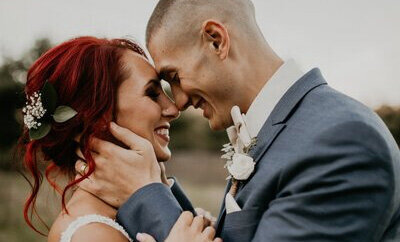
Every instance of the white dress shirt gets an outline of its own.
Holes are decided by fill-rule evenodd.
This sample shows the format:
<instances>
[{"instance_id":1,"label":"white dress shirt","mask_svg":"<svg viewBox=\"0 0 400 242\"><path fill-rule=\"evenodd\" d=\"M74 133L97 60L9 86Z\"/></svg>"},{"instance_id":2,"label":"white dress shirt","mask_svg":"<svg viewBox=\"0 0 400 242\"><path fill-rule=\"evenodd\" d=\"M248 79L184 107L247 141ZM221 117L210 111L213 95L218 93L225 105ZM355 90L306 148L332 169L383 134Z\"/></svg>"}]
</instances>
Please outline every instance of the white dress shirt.
<instances>
[{"instance_id":1,"label":"white dress shirt","mask_svg":"<svg viewBox=\"0 0 400 242\"><path fill-rule=\"evenodd\" d=\"M256 97L250 106L248 112L244 115L244 119L249 133L252 138L256 137L264 124L279 101L293 84L303 76L304 72L301 70L293 59L289 59L289 60L285 62L267 82Z\"/></svg>"},{"instance_id":2,"label":"white dress shirt","mask_svg":"<svg viewBox=\"0 0 400 242\"><path fill-rule=\"evenodd\" d=\"M284 63L268 81L260 91L250 106L248 111L246 114L242 114L238 106L233 107L231 111L232 119L235 124L227 129L228 137L236 152L240 153L241 147L243 147L243 141L247 142L256 137L273 110L280 100L292 85L304 75L304 73L297 65L294 60L290 59ZM225 199L226 214L234 212L240 211L241 209L231 194L227 192Z\"/></svg>"}]
</instances>

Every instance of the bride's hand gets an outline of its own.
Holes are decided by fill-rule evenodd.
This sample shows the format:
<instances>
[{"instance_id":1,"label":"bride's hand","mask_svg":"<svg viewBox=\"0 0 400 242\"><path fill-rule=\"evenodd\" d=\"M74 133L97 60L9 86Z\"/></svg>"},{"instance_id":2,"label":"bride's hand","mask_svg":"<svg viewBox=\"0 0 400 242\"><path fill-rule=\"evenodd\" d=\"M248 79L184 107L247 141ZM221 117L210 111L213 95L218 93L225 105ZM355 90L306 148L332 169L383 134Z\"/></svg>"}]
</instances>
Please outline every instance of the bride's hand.
<instances>
[{"instance_id":1,"label":"bride's hand","mask_svg":"<svg viewBox=\"0 0 400 242\"><path fill-rule=\"evenodd\" d=\"M110 130L115 137L126 145L130 149L125 149L110 142L95 138L90 141L90 147L92 151L91 155L95 161L96 167L95 171L86 179L79 183L79 187L84 190L93 194L114 207L118 208L134 193L141 188L152 183L161 183L161 169L155 155L153 147L149 141L135 134L129 130L112 123ZM88 172L85 168L86 165L84 161L78 161L75 166L77 173ZM78 156L82 157L78 150Z\"/></svg>"},{"instance_id":2,"label":"bride's hand","mask_svg":"<svg viewBox=\"0 0 400 242\"><path fill-rule=\"evenodd\" d=\"M195 212L200 216L203 216L205 221L205 226L210 226L215 227L216 221L217 219L214 217L213 217L211 213L201 208L195 208Z\"/></svg>"},{"instance_id":3,"label":"bride's hand","mask_svg":"<svg viewBox=\"0 0 400 242\"><path fill-rule=\"evenodd\" d=\"M204 220L203 216L193 217L192 213L188 212L183 212L173 227L170 233L165 241L168 242L184 242L188 241L199 242L222 242L222 239L218 238L214 239L215 235L215 229L212 227L204 227ZM155 242L155 240L151 235L141 233L136 236L136 239L140 242Z\"/></svg>"}]
</instances>

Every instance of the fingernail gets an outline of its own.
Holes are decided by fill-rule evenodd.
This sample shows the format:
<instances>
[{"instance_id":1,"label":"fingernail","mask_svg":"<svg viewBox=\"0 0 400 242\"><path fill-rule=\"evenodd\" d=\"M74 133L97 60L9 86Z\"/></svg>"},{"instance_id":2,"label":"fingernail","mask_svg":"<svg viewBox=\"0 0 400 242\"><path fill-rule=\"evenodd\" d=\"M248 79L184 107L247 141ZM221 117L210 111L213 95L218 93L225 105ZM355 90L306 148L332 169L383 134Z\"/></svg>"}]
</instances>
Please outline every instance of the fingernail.
<instances>
[{"instance_id":1,"label":"fingernail","mask_svg":"<svg viewBox=\"0 0 400 242\"><path fill-rule=\"evenodd\" d=\"M136 236L136 240L140 241L144 239L143 234L141 233L137 233Z\"/></svg>"}]
</instances>

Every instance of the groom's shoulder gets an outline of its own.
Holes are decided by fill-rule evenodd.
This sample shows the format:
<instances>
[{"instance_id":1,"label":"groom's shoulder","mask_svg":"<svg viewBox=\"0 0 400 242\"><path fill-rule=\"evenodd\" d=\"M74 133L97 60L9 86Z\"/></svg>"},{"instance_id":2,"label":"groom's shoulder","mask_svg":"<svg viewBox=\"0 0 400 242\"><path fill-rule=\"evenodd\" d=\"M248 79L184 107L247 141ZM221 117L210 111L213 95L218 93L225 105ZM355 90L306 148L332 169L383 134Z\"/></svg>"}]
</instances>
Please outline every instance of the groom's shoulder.
<instances>
[{"instance_id":1,"label":"groom's shoulder","mask_svg":"<svg viewBox=\"0 0 400 242\"><path fill-rule=\"evenodd\" d=\"M301 103L299 104L298 109L295 113L299 113L293 117L297 118L302 117L306 119L313 119L313 126L321 126L326 127L346 124L351 127L354 124L362 124L363 127L370 129L375 129L379 132L385 130L385 125L377 114L371 109L360 102L334 89L328 85L324 85L315 89L305 96ZM319 120L319 122L315 121Z\"/></svg>"},{"instance_id":2,"label":"groom's shoulder","mask_svg":"<svg viewBox=\"0 0 400 242\"><path fill-rule=\"evenodd\" d=\"M395 142L387 127L377 114L372 110L358 101L334 89L328 85L323 85L309 92L299 104L296 110L288 122L288 124L302 130L310 139L312 145L326 144L335 145L339 142L348 142L351 144L362 146L366 149L371 150L387 157L392 155L393 151L397 151Z\"/></svg>"}]
</instances>

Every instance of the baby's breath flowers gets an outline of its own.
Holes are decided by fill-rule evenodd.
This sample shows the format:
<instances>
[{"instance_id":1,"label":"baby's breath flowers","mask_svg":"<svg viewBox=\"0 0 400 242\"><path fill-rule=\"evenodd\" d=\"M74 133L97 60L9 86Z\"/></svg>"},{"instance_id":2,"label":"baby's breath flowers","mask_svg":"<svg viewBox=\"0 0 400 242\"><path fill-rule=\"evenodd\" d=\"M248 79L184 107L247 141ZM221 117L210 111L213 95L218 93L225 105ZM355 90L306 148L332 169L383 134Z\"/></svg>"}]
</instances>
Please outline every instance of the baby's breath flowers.
<instances>
[{"instance_id":1,"label":"baby's breath flowers","mask_svg":"<svg viewBox=\"0 0 400 242\"><path fill-rule=\"evenodd\" d=\"M35 92L31 95L26 97L27 99L26 106L22 110L24 117L24 124L28 129L31 140L36 140L40 139L44 137L50 132L52 124L52 120L58 123L63 123L69 120L74 117L77 113L75 110L68 106L63 105L61 106L57 106L58 99L56 91L54 87L50 82L46 81L43 87L40 92Z\"/></svg>"},{"instance_id":2,"label":"baby's breath flowers","mask_svg":"<svg viewBox=\"0 0 400 242\"><path fill-rule=\"evenodd\" d=\"M35 92L34 92L32 96L26 98L29 100L26 103L26 107L23 108L24 118L24 123L27 127L29 129L36 129L42 125L42 124L39 120L45 116L46 110L43 106L42 100L41 97L41 93Z\"/></svg>"}]
</instances>

